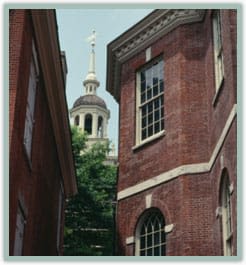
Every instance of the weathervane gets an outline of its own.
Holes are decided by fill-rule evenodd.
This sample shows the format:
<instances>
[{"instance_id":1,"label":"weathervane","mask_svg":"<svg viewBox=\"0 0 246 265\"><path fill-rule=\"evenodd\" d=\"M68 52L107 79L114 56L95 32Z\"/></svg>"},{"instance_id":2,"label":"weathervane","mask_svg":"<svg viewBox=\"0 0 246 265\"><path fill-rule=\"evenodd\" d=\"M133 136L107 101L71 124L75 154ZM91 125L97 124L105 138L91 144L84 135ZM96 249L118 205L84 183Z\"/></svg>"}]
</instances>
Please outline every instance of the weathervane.
<instances>
[{"instance_id":1,"label":"weathervane","mask_svg":"<svg viewBox=\"0 0 246 265\"><path fill-rule=\"evenodd\" d=\"M94 29L92 32L92 36L91 34L87 39L88 43L89 41L92 47L93 50L95 46L96 36L96 32Z\"/></svg>"}]
</instances>

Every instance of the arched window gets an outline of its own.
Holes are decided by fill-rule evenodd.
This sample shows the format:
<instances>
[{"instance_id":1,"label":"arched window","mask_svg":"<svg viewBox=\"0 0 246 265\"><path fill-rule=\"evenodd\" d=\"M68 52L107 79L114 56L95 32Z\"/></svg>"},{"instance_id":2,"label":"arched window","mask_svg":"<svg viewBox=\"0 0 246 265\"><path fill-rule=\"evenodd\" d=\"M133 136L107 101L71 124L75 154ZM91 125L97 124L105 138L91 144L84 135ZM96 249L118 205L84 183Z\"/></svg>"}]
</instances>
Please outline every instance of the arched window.
<instances>
[{"instance_id":1,"label":"arched window","mask_svg":"<svg viewBox=\"0 0 246 265\"><path fill-rule=\"evenodd\" d=\"M85 125L84 127L86 132L91 135L92 133L92 115L90 114L86 114L85 119Z\"/></svg>"},{"instance_id":2,"label":"arched window","mask_svg":"<svg viewBox=\"0 0 246 265\"><path fill-rule=\"evenodd\" d=\"M149 210L143 214L138 223L136 231L136 244L135 255L140 256L164 256L166 253L166 246L165 227L165 223L164 218L162 214L158 209L154 208Z\"/></svg>"},{"instance_id":3,"label":"arched window","mask_svg":"<svg viewBox=\"0 0 246 265\"><path fill-rule=\"evenodd\" d=\"M100 115L98 118L98 122L97 135L98 137L103 138L103 119Z\"/></svg>"},{"instance_id":4,"label":"arched window","mask_svg":"<svg viewBox=\"0 0 246 265\"><path fill-rule=\"evenodd\" d=\"M221 211L222 217L221 221L222 227L223 248L224 256L231 256L232 254L232 228L231 207L231 194L229 178L228 173L225 169L222 176L220 191Z\"/></svg>"},{"instance_id":5,"label":"arched window","mask_svg":"<svg viewBox=\"0 0 246 265\"><path fill-rule=\"evenodd\" d=\"M79 126L79 115L77 115L74 120L74 124L75 126Z\"/></svg>"}]
</instances>

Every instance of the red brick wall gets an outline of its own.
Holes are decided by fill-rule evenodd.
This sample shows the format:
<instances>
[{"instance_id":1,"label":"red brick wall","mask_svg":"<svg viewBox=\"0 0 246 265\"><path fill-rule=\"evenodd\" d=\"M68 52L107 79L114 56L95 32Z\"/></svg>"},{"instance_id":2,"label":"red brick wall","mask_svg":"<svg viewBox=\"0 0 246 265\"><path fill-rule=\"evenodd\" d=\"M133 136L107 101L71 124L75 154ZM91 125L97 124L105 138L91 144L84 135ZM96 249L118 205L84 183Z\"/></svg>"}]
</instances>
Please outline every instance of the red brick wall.
<instances>
[{"instance_id":1,"label":"red brick wall","mask_svg":"<svg viewBox=\"0 0 246 265\"><path fill-rule=\"evenodd\" d=\"M57 235L58 202L61 178L60 168L53 131L50 114L44 87L44 82L41 68L40 73L39 84L37 90L35 112L35 123L33 133L32 158L30 163L26 154L23 142L26 108L30 62L32 49L31 41L34 36L30 14L27 10L16 10L11 14L10 21L10 88L10 110L9 114L10 124L10 176L9 181L10 185L9 194L10 203L9 210L9 215L10 219L9 224L10 228L9 253L13 256L14 239L15 237L16 213L19 201L20 202L26 215L26 221L23 248L23 255L57 255L56 243Z\"/></svg>"},{"instance_id":2,"label":"red brick wall","mask_svg":"<svg viewBox=\"0 0 246 265\"><path fill-rule=\"evenodd\" d=\"M162 54L164 62L164 77L165 89L164 102L166 135L135 150L131 150L135 143L135 99L136 73L140 67L145 64L145 50L140 51L135 57L123 64L121 75L119 164L118 192L179 166L188 164L208 162L216 145L236 100L236 52L235 37L236 33L235 12L223 9L222 18L223 52L224 56L225 76L223 87L214 106L213 101L215 94L211 14L209 10L202 22L180 26L152 44L152 58ZM233 124L217 157L211 171L203 174L185 175L145 191L119 201L117 215L119 247L119 255L134 255L134 244L126 245L125 241L127 237L134 236L138 219L145 209L145 196L152 193L152 206L160 209L166 220L166 224L174 224L173 231L167 235L167 255L222 255L222 247L220 225L220 217L216 218L216 210L219 205L219 195L220 179L223 167L227 167L232 182L236 185L236 120ZM233 220L233 229L235 238L233 242L234 256L236 253L236 189L232 196ZM224 166L219 162L222 154L224 158Z\"/></svg>"},{"instance_id":3,"label":"red brick wall","mask_svg":"<svg viewBox=\"0 0 246 265\"><path fill-rule=\"evenodd\" d=\"M138 182L166 171L183 164L204 162L208 160L208 152L207 147L209 143L208 135L207 94L204 77L206 52L208 42L206 39L204 24L200 23L182 26L171 32L152 45L152 52L153 58L163 53L164 67L164 77L165 89L164 101L165 123L166 136L160 141L156 141L133 152L131 149L135 144L135 74L137 69L145 63L145 51L141 52L138 57L134 58L123 66L122 75L121 102L125 102L120 107L120 135L121 139L120 144L120 173L122 176L119 180L119 190L123 189ZM134 173L137 165L138 170L138 179ZM125 184L123 177L127 179ZM127 164L127 168L123 167Z\"/></svg>"}]
</instances>

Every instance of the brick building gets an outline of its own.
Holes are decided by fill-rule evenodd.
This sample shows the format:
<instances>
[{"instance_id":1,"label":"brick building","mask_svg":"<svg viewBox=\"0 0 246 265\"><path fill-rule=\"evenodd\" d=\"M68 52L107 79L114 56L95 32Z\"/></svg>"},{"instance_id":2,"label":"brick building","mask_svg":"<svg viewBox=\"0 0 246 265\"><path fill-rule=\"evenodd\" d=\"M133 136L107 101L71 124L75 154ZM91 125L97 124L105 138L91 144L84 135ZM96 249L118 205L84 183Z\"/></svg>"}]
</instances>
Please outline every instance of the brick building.
<instances>
[{"instance_id":1,"label":"brick building","mask_svg":"<svg viewBox=\"0 0 246 265\"><path fill-rule=\"evenodd\" d=\"M237 10L204 10L160 9L154 11L109 44L107 48L107 89L119 103L120 113L119 138L119 167L117 204L118 255L192 256L237 255L237 171L236 142L237 112L236 108L237 88L236 64Z\"/></svg>"},{"instance_id":2,"label":"brick building","mask_svg":"<svg viewBox=\"0 0 246 265\"><path fill-rule=\"evenodd\" d=\"M64 204L65 198L76 193L77 189L71 143L70 131L65 92L66 65L64 53L60 52L55 10L29 10L19 9L9 11L9 150L9 159L10 163L9 172L9 255L36 255L45 256L62 254L64 214Z\"/></svg>"}]
</instances>

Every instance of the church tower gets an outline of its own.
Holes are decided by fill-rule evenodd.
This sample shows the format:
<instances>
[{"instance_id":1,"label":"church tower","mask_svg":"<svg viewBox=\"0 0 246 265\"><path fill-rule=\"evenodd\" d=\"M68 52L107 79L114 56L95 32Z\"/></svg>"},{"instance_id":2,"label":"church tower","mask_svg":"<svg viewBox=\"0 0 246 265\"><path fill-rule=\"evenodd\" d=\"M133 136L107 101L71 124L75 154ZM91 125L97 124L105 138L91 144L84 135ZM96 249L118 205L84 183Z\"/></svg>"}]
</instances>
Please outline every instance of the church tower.
<instances>
[{"instance_id":1,"label":"church tower","mask_svg":"<svg viewBox=\"0 0 246 265\"><path fill-rule=\"evenodd\" d=\"M84 133L85 130L88 134L88 147L97 142L107 142L108 138L107 131L108 121L110 117L110 112L107 108L105 101L97 95L97 89L101 83L97 79L96 75L95 66L95 45L96 35L94 30L93 33L88 39L90 40L91 48L88 73L83 83L85 92L85 95L81 96L75 101L71 110L70 111L70 115L72 124L79 127Z\"/></svg>"}]
</instances>

